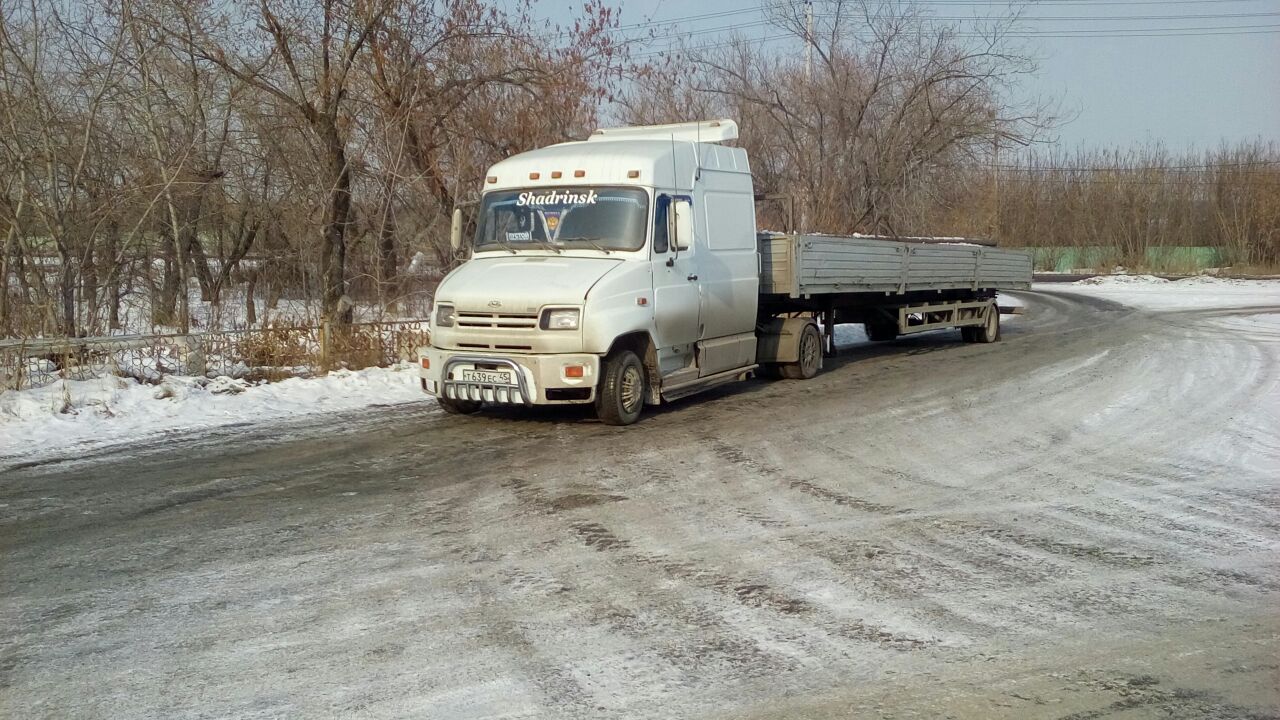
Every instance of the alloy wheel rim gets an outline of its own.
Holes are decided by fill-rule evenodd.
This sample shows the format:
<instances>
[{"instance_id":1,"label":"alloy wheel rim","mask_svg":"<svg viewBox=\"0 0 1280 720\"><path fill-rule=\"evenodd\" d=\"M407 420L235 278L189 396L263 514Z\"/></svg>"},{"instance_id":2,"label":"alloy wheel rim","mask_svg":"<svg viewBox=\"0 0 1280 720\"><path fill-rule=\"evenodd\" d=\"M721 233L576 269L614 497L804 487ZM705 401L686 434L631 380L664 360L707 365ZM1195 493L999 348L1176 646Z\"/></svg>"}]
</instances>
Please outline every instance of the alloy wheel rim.
<instances>
[{"instance_id":1,"label":"alloy wheel rim","mask_svg":"<svg viewBox=\"0 0 1280 720\"><path fill-rule=\"evenodd\" d=\"M643 398L643 379L638 368L634 366L629 366L622 372L620 393L623 409L628 412L635 412Z\"/></svg>"},{"instance_id":2,"label":"alloy wheel rim","mask_svg":"<svg viewBox=\"0 0 1280 720\"><path fill-rule=\"evenodd\" d=\"M803 347L802 351L803 363L805 368L812 368L816 367L817 359L817 342L814 333L806 333L803 339Z\"/></svg>"}]
</instances>

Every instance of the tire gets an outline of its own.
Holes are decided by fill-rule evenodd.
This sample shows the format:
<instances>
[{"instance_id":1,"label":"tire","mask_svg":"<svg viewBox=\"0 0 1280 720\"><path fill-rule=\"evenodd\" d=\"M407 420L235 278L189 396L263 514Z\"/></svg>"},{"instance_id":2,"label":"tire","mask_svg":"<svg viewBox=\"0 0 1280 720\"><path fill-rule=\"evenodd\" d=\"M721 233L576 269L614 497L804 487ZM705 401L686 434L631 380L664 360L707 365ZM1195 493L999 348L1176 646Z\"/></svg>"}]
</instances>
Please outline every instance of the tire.
<instances>
[{"instance_id":1,"label":"tire","mask_svg":"<svg viewBox=\"0 0 1280 720\"><path fill-rule=\"evenodd\" d=\"M1000 338L1000 315L999 310L995 303L988 305L986 322L982 326L972 328L974 338L973 342L984 343L992 343L997 342Z\"/></svg>"},{"instance_id":2,"label":"tire","mask_svg":"<svg viewBox=\"0 0 1280 720\"><path fill-rule=\"evenodd\" d=\"M638 420L643 410L646 392L644 368L638 356L630 350L623 350L605 359L603 376L597 389L595 405L598 418L607 425L623 426L633 424Z\"/></svg>"},{"instance_id":3,"label":"tire","mask_svg":"<svg viewBox=\"0 0 1280 720\"><path fill-rule=\"evenodd\" d=\"M869 322L864 325L865 333L870 341L879 342L891 341L896 339L898 335L898 329L895 322L879 321L877 322Z\"/></svg>"},{"instance_id":4,"label":"tire","mask_svg":"<svg viewBox=\"0 0 1280 720\"><path fill-rule=\"evenodd\" d=\"M812 324L807 324L802 331L798 346L799 361L780 365L779 368L783 377L790 379L810 379L817 375L822 365L822 338L816 326Z\"/></svg>"},{"instance_id":5,"label":"tire","mask_svg":"<svg viewBox=\"0 0 1280 720\"><path fill-rule=\"evenodd\" d=\"M469 415L478 412L482 406L482 402L478 401L448 398L442 395L436 398L438 404L446 413L458 415Z\"/></svg>"}]
</instances>

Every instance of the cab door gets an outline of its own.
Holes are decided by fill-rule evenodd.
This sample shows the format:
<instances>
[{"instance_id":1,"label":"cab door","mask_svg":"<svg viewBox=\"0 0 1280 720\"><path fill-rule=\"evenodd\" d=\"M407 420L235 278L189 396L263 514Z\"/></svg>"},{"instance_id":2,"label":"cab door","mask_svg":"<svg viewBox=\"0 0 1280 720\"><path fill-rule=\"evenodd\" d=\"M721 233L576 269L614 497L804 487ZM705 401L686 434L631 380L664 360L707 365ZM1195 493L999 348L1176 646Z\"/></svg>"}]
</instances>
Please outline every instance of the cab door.
<instances>
[{"instance_id":1,"label":"cab door","mask_svg":"<svg viewBox=\"0 0 1280 720\"><path fill-rule=\"evenodd\" d=\"M700 286L697 268L696 243L689 243L688 248L677 248L671 240L672 206L675 200L690 200L687 196L658 194L655 205L654 240L651 252L656 340L660 370L664 376L694 366L696 344L701 334L700 318L701 304Z\"/></svg>"}]
</instances>

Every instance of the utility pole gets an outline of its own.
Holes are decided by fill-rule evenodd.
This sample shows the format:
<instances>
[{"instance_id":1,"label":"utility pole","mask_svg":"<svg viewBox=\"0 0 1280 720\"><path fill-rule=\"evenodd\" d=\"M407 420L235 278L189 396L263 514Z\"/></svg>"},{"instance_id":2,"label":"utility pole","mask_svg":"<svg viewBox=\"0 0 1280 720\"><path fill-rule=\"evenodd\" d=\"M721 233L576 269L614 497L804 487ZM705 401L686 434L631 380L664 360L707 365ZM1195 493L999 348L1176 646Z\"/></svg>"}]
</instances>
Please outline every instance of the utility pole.
<instances>
[{"instance_id":1,"label":"utility pole","mask_svg":"<svg viewBox=\"0 0 1280 720\"><path fill-rule=\"evenodd\" d=\"M813 7L812 0L805 0L806 12L806 81L812 81L812 66L813 44L814 40L813 31Z\"/></svg>"}]
</instances>

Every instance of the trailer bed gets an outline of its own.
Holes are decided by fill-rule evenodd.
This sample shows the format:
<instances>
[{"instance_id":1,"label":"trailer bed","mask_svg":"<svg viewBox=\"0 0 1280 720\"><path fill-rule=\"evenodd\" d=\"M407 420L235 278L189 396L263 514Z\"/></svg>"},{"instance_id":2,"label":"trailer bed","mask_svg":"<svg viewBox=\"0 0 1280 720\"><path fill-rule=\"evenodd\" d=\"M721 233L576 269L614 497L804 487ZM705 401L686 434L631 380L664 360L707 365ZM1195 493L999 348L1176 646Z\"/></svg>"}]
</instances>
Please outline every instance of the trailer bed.
<instances>
[{"instance_id":1,"label":"trailer bed","mask_svg":"<svg viewBox=\"0 0 1280 720\"><path fill-rule=\"evenodd\" d=\"M964 244L913 243L872 236L843 237L819 235L759 234L758 244L761 261L760 294L802 298L814 295L870 292L900 294L923 290L1029 289L1031 283L1032 259L1028 252Z\"/></svg>"}]
</instances>

